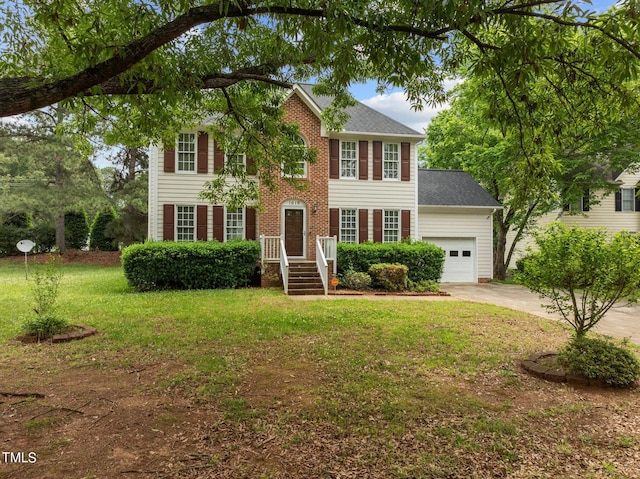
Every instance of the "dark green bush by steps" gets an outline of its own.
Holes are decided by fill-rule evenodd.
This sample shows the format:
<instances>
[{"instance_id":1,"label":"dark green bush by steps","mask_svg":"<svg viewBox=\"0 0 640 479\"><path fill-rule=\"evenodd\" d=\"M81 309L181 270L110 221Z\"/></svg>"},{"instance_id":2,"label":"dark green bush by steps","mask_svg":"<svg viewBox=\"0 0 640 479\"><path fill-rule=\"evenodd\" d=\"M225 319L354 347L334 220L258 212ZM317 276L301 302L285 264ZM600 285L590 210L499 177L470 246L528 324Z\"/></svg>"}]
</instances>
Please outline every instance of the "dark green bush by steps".
<instances>
[{"instance_id":1,"label":"dark green bush by steps","mask_svg":"<svg viewBox=\"0 0 640 479\"><path fill-rule=\"evenodd\" d=\"M249 284L260 257L260 245L258 241L238 241L222 242L165 242L137 244L126 247L121 256L125 276L130 286L139 291L178 289L215 289L243 287Z\"/></svg>"},{"instance_id":2,"label":"dark green bush by steps","mask_svg":"<svg viewBox=\"0 0 640 479\"><path fill-rule=\"evenodd\" d=\"M400 243L363 243L359 244L337 243L337 262L339 275L351 271L367 273L372 265L382 263L402 264L408 267L408 280L417 283L421 281L439 281L442 275L445 257L442 249L432 244L419 241L404 241Z\"/></svg>"}]
</instances>

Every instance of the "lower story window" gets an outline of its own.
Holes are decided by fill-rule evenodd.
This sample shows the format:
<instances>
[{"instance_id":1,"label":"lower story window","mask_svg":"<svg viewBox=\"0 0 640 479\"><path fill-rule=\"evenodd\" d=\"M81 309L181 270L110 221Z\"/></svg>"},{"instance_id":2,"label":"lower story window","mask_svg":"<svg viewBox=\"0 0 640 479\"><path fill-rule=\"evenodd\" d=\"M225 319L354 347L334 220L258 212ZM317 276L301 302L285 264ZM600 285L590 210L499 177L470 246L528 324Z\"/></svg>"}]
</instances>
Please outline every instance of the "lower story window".
<instances>
[{"instance_id":1,"label":"lower story window","mask_svg":"<svg viewBox=\"0 0 640 479\"><path fill-rule=\"evenodd\" d=\"M227 241L235 239L243 239L244 235L244 216L242 207L235 209L227 209L226 214L226 239Z\"/></svg>"},{"instance_id":2,"label":"lower story window","mask_svg":"<svg viewBox=\"0 0 640 479\"><path fill-rule=\"evenodd\" d=\"M400 237L399 211L395 210L384 210L383 237L383 242L398 242Z\"/></svg>"},{"instance_id":3,"label":"lower story window","mask_svg":"<svg viewBox=\"0 0 640 479\"><path fill-rule=\"evenodd\" d=\"M340 234L340 241L346 243L355 243L357 238L357 224L356 215L357 213L355 209L341 209Z\"/></svg>"},{"instance_id":4,"label":"lower story window","mask_svg":"<svg viewBox=\"0 0 640 479\"><path fill-rule=\"evenodd\" d=\"M195 241L195 206L177 206L176 237L178 241Z\"/></svg>"}]
</instances>

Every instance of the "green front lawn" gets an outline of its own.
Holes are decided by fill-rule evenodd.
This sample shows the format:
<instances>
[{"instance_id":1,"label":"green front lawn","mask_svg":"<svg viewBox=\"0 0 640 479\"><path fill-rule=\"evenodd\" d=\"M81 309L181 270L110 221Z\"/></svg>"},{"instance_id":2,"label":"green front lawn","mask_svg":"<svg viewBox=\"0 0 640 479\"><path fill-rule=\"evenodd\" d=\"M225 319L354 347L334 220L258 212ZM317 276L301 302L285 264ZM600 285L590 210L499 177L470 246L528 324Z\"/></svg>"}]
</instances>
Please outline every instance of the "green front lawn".
<instances>
[{"instance_id":1,"label":"green front lawn","mask_svg":"<svg viewBox=\"0 0 640 479\"><path fill-rule=\"evenodd\" d=\"M128 288L120 268L66 265L59 311L73 323L91 325L102 334L72 344L24 346L11 340L19 333L20 319L29 311L30 293L21 264L0 263L0 361L11 366L11 379L1 389L38 389L43 374L72 375L83 368L105 380L126 371L142 371L163 365L151 379L136 381L134 394L150 397L169 395L215 411L217 419L193 421L176 412L162 414L163 428L179 428L197 439L198 459L174 444L171 461L190 461L195 470L211 470L211 477L350 477L534 477L632 477L640 449L639 420L630 414L638 404L635 392L610 390L582 391L532 378L522 371L518 362L530 352L553 349L566 341L570 335L559 323L488 305L444 300L384 300L350 299L295 301L276 290L261 289L135 293ZM70 441L60 423L48 426L51 442ZM217 435L198 435L205 426L217 430ZM73 471L77 477L88 472L81 465Z\"/></svg>"}]
</instances>

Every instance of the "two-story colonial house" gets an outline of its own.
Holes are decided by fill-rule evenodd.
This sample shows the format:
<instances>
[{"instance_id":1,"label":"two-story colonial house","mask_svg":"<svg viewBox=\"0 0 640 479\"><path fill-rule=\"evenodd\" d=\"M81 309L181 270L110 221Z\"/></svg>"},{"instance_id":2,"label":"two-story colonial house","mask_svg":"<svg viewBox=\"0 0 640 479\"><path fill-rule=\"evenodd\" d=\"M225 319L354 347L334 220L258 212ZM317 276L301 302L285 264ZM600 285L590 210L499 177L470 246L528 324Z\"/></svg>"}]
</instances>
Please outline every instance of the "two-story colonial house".
<instances>
[{"instance_id":1,"label":"two-story colonial house","mask_svg":"<svg viewBox=\"0 0 640 479\"><path fill-rule=\"evenodd\" d=\"M349 119L340 132L327 131L319 115L332 99L313 94L311 85L296 85L284 104L287 121L297 123L304 143L318 151L316 163L301 165L302 179L309 186L302 191L284 181L279 181L277 194L260 185L262 208L259 215L255 208L230 209L222 205L210 205L198 197L205 181L210 180L226 161L247 161L247 171L251 171L250 159L227 157L204 131L181 132L172 148L151 147L150 154L149 217L149 238L156 240L190 241L215 239L222 241L238 238L255 239L277 239L276 245L263 243L263 249L278 250L265 255L267 259L280 257L279 239L282 239L288 262L316 260L318 237L334 237L343 242L397 242L406 238L467 239L463 249L456 247L454 258L464 258L472 266L464 280L475 281L491 278L491 212L500 207L471 177L465 177L464 189L472 188L474 192L451 205L419 204L419 181L430 170L419 170L416 145L424 139L424 135L360 103L348 108ZM437 182L458 180L463 172L451 172L438 176ZM437 212L439 220L432 228L427 221L428 212ZM451 224L462 223L450 228L442 220L449 206ZM476 222L460 215L461 211L475 216ZM446 241L439 246L447 247Z\"/></svg>"}]
</instances>

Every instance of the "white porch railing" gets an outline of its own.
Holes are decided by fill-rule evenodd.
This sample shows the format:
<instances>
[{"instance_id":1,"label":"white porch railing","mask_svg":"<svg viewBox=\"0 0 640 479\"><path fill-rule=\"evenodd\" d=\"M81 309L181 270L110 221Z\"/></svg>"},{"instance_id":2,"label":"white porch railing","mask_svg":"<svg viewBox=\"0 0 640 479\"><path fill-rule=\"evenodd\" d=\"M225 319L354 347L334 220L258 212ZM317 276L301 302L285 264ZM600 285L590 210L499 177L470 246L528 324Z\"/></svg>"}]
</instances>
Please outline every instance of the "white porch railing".
<instances>
[{"instance_id":1,"label":"white porch railing","mask_svg":"<svg viewBox=\"0 0 640 479\"><path fill-rule=\"evenodd\" d=\"M320 246L324 254L326 261L333 261L333 274L335 275L337 272L337 236L318 236L317 240L319 244L316 246Z\"/></svg>"},{"instance_id":2,"label":"white porch railing","mask_svg":"<svg viewBox=\"0 0 640 479\"><path fill-rule=\"evenodd\" d=\"M270 261L276 261L280 259L280 246L281 236L268 236L260 235L261 252L261 256L263 267L264 269L264 263Z\"/></svg>"},{"instance_id":3,"label":"white porch railing","mask_svg":"<svg viewBox=\"0 0 640 479\"><path fill-rule=\"evenodd\" d=\"M284 290L285 294L288 294L289 266L289 263L286 252L285 246L284 239L280 238L280 267L282 278Z\"/></svg>"},{"instance_id":4,"label":"white porch railing","mask_svg":"<svg viewBox=\"0 0 640 479\"><path fill-rule=\"evenodd\" d=\"M329 277L328 268L328 264L324 253L320 236L316 236L316 266L321 278L323 285L325 295L329 294L328 293L328 283Z\"/></svg>"}]
</instances>

